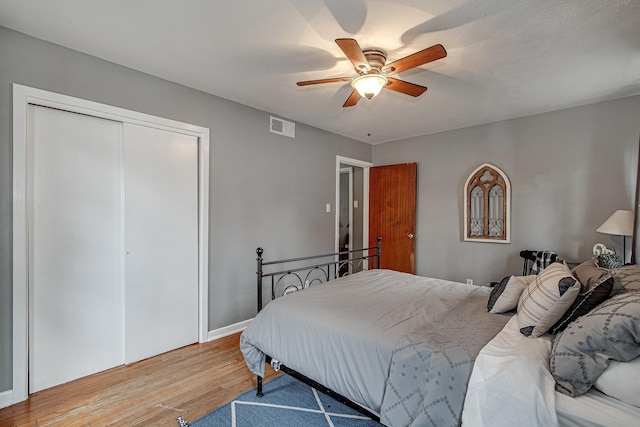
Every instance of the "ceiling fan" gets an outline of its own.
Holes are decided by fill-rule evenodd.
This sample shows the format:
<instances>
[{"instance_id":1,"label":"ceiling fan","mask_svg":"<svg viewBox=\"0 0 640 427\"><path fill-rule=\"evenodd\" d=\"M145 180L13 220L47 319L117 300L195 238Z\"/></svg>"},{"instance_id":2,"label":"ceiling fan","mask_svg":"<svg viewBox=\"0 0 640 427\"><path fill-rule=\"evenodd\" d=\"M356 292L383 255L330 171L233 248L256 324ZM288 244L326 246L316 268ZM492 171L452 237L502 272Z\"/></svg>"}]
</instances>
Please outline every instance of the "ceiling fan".
<instances>
[{"instance_id":1,"label":"ceiling fan","mask_svg":"<svg viewBox=\"0 0 640 427\"><path fill-rule=\"evenodd\" d=\"M387 54L384 50L377 48L370 48L362 49L356 40L348 38L341 38L334 40L354 66L358 77L340 77L298 82L297 86L303 86L327 83L349 81L354 89L342 107L355 106L361 97L370 99L377 95L383 88L389 89L412 96L416 97L427 91L426 87L390 77L400 72L446 57L447 53L443 46L438 44L387 64Z\"/></svg>"}]
</instances>

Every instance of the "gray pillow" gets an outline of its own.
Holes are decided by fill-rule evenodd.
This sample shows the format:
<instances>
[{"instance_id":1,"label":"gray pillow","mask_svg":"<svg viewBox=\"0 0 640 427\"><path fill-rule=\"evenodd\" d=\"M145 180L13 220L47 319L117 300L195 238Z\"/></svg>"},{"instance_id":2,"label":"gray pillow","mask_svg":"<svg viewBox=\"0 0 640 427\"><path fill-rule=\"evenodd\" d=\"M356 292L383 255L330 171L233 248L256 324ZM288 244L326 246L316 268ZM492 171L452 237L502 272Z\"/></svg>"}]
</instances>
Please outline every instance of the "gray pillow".
<instances>
[{"instance_id":1,"label":"gray pillow","mask_svg":"<svg viewBox=\"0 0 640 427\"><path fill-rule=\"evenodd\" d=\"M579 317L585 315L609 297L614 284L614 280L609 271L598 267L593 258L580 264L571 271L581 284L581 289L576 299L570 307L561 318L549 331L552 334L556 334L562 331L573 321Z\"/></svg>"},{"instance_id":2,"label":"gray pillow","mask_svg":"<svg viewBox=\"0 0 640 427\"><path fill-rule=\"evenodd\" d=\"M571 270L573 274L581 284L581 294L596 287L603 282L612 276L612 271L598 266L594 257L581 263Z\"/></svg>"},{"instance_id":3,"label":"gray pillow","mask_svg":"<svg viewBox=\"0 0 640 427\"><path fill-rule=\"evenodd\" d=\"M609 271L614 279L614 285L611 294L612 296L620 293L640 291L640 265L634 265L626 265Z\"/></svg>"},{"instance_id":4,"label":"gray pillow","mask_svg":"<svg viewBox=\"0 0 640 427\"><path fill-rule=\"evenodd\" d=\"M640 292L627 292L612 297L587 314L574 321L556 338L553 344L550 365L551 372L556 381L558 391L575 397L587 392L607 367L609 360L627 362L640 355Z\"/></svg>"}]
</instances>

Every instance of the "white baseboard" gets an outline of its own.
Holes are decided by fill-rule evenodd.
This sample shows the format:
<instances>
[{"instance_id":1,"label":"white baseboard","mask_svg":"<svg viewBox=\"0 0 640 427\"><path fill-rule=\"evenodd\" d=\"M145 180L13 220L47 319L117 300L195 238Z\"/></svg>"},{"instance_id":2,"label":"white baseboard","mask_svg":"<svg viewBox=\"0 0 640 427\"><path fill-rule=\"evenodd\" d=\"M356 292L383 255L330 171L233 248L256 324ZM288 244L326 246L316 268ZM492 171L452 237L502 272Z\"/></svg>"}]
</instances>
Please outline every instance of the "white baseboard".
<instances>
[{"instance_id":1,"label":"white baseboard","mask_svg":"<svg viewBox=\"0 0 640 427\"><path fill-rule=\"evenodd\" d=\"M4 392L0 392L0 409L3 408L7 407L13 404L13 390L9 390Z\"/></svg>"},{"instance_id":2,"label":"white baseboard","mask_svg":"<svg viewBox=\"0 0 640 427\"><path fill-rule=\"evenodd\" d=\"M208 341L211 341L222 338L235 333L243 331L249 324L253 319L249 319L244 321L240 322L217 329L208 332Z\"/></svg>"}]
</instances>

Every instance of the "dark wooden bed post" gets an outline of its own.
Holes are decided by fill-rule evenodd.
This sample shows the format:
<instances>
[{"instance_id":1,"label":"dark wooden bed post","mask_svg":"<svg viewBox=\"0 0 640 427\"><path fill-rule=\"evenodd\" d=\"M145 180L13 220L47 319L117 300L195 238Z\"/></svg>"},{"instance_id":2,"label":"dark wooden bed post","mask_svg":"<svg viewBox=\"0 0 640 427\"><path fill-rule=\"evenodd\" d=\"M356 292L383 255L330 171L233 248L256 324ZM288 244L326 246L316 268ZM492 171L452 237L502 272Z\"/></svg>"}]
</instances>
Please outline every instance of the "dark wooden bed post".
<instances>
[{"instance_id":1,"label":"dark wooden bed post","mask_svg":"<svg viewBox=\"0 0 640 427\"><path fill-rule=\"evenodd\" d=\"M257 305L258 303L257 311L260 312L262 308L262 272L263 274L262 266L263 260L262 256L264 251L262 247L258 247L256 251L257 255L257 267L256 271L257 277ZM257 388L256 397L263 397L263 387L262 380L263 380L261 376L257 376Z\"/></svg>"},{"instance_id":2,"label":"dark wooden bed post","mask_svg":"<svg viewBox=\"0 0 640 427\"><path fill-rule=\"evenodd\" d=\"M381 257L381 242L382 238L381 236L377 236L376 240L377 240L376 246L377 250L377 264L376 268L379 269L380 269Z\"/></svg>"}]
</instances>

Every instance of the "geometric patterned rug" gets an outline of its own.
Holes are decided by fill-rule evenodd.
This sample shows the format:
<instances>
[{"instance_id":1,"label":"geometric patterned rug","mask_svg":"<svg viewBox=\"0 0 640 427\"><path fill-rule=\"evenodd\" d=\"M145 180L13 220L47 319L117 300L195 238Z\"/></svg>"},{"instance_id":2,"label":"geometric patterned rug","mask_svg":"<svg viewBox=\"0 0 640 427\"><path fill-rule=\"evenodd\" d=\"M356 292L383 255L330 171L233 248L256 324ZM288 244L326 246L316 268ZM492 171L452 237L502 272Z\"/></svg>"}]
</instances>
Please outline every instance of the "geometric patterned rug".
<instances>
[{"instance_id":1,"label":"geometric patterned rug","mask_svg":"<svg viewBox=\"0 0 640 427\"><path fill-rule=\"evenodd\" d=\"M181 420L179 422L181 426L202 427L218 427L222 426L239 427L307 426L350 427L378 427L382 425L288 375L281 375L263 385L264 397L258 398L255 394L255 389L245 393L232 402L220 408L189 424Z\"/></svg>"}]
</instances>

